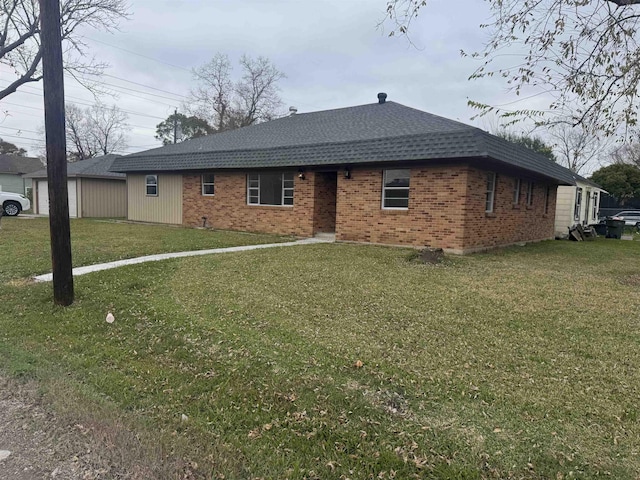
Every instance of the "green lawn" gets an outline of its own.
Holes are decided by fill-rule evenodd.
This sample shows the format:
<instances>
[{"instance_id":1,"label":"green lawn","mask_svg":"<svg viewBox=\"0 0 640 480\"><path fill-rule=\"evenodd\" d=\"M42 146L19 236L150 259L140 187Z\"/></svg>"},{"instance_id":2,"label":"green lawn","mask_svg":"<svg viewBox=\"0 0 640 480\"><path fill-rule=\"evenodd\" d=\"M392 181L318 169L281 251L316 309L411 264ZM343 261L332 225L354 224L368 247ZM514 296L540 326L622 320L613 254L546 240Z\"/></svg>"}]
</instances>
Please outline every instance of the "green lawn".
<instances>
[{"instance_id":1,"label":"green lawn","mask_svg":"<svg viewBox=\"0 0 640 480\"><path fill-rule=\"evenodd\" d=\"M160 253L206 249L262 243L273 243L291 240L271 235L249 234L240 232L212 231L157 225L147 225L84 219L71 219L71 225L73 266L79 266ZM0 283L10 279L31 276L51 271L48 218L3 217L0 223Z\"/></svg>"},{"instance_id":2,"label":"green lawn","mask_svg":"<svg viewBox=\"0 0 640 480\"><path fill-rule=\"evenodd\" d=\"M443 265L421 265L407 261L412 250L346 244L301 246L149 263L86 275L76 280L77 302L67 309L52 306L50 285L6 284L0 290L0 356L7 372L55 385L90 411L109 411L136 432L152 432L163 447L163 461L180 456L195 478L452 478L639 478L640 466L640 243L602 239L592 242L548 242L464 257L450 257ZM5 280L26 274L21 257L3 254L0 263ZM211 232L176 229L186 245ZM110 326L103 320L110 309L117 320ZM138 233L137 248L153 241Z\"/></svg>"}]
</instances>

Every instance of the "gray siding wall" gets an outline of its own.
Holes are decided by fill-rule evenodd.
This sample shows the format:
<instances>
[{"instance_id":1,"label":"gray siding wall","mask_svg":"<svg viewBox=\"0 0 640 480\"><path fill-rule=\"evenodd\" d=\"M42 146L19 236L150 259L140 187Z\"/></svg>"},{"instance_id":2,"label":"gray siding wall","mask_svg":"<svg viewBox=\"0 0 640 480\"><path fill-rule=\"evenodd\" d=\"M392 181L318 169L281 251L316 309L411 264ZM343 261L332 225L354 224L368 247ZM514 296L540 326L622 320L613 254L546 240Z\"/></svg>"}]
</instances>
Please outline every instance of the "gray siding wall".
<instances>
[{"instance_id":1,"label":"gray siding wall","mask_svg":"<svg viewBox=\"0 0 640 480\"><path fill-rule=\"evenodd\" d=\"M81 199L80 203L82 217L127 217L127 188L125 179L119 180L95 179L83 178L79 182L78 195Z\"/></svg>"},{"instance_id":2,"label":"gray siding wall","mask_svg":"<svg viewBox=\"0 0 640 480\"><path fill-rule=\"evenodd\" d=\"M1 190L7 192L11 192L25 195L25 184L26 182L26 186L30 186L30 180L25 182L21 176L13 174L0 174L0 182Z\"/></svg>"},{"instance_id":3,"label":"gray siding wall","mask_svg":"<svg viewBox=\"0 0 640 480\"><path fill-rule=\"evenodd\" d=\"M172 224L182 224L182 192L183 186L182 175L168 174L158 174L158 196L146 196L145 175L128 175L127 177L128 201L128 220Z\"/></svg>"}]
</instances>

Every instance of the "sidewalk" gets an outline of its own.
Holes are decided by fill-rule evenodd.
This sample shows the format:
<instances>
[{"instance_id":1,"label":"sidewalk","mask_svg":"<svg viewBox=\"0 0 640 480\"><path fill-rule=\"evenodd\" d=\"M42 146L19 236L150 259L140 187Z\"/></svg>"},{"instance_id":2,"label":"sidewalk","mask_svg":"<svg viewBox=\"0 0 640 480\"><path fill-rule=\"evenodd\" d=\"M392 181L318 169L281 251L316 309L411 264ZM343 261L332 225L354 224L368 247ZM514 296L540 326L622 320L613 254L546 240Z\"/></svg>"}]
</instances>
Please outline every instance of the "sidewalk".
<instances>
[{"instance_id":1,"label":"sidewalk","mask_svg":"<svg viewBox=\"0 0 640 480\"><path fill-rule=\"evenodd\" d=\"M252 245L202 250L151 255L129 259L121 260L99 264L73 268L73 276L78 276L94 272L116 268L123 266L155 261L159 261L174 258L224 253L239 252L260 249L324 243L331 243L335 242L335 238L328 235L324 235L316 237L300 240L292 242ZM49 273L33 277L36 282L49 282L53 280L53 273Z\"/></svg>"}]
</instances>

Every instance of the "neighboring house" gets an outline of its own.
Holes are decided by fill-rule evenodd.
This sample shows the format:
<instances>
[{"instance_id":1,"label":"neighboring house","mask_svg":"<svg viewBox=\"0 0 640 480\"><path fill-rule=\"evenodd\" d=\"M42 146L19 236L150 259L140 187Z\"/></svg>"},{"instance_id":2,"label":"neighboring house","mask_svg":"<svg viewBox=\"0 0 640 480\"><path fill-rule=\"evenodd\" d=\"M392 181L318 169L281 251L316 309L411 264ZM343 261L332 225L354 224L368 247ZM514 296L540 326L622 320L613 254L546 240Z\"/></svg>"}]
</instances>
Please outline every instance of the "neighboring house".
<instances>
[{"instance_id":1,"label":"neighboring house","mask_svg":"<svg viewBox=\"0 0 640 480\"><path fill-rule=\"evenodd\" d=\"M43 165L40 159L31 157L24 157L12 155L0 154L0 191L10 192L27 195L27 188L31 187L31 182L24 179L23 175L42 169Z\"/></svg>"},{"instance_id":2,"label":"neighboring house","mask_svg":"<svg viewBox=\"0 0 640 480\"><path fill-rule=\"evenodd\" d=\"M321 232L332 232L341 241L440 247L452 252L463 253L509 244L554 238L556 186L576 184L568 170L530 150L473 127L385 100L386 94L379 94L379 103L289 116L256 125L117 158L111 170L127 173L129 220L134 220L282 234L309 237Z\"/></svg>"},{"instance_id":3,"label":"neighboring house","mask_svg":"<svg viewBox=\"0 0 640 480\"><path fill-rule=\"evenodd\" d=\"M112 172L109 170L118 155L111 154L67 164L69 211L70 217L126 217L127 211L127 198L126 175ZM25 175L33 181L33 199L32 203L34 213L48 215L49 211L49 204L47 174L46 169Z\"/></svg>"},{"instance_id":4,"label":"neighboring house","mask_svg":"<svg viewBox=\"0 0 640 480\"><path fill-rule=\"evenodd\" d=\"M558 186L555 219L555 236L561 238L568 236L570 227L577 224L586 225L597 223L599 219L600 201L602 195L607 192L599 185L577 174L573 174L575 179L576 186Z\"/></svg>"}]
</instances>

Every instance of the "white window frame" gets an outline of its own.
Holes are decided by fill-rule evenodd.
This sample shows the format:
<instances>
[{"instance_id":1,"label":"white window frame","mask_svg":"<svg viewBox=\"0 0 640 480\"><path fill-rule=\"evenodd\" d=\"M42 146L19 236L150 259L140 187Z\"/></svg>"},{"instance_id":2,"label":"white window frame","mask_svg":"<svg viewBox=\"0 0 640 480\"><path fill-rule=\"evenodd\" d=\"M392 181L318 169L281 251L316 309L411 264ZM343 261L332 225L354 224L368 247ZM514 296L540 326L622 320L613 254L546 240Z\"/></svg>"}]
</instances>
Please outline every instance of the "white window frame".
<instances>
[{"instance_id":1,"label":"white window frame","mask_svg":"<svg viewBox=\"0 0 640 480\"><path fill-rule=\"evenodd\" d=\"M158 175L146 175L145 178L145 196L157 197L159 193L158 179ZM150 195L149 191L149 187L155 187L155 193ZM149 183L149 178L152 177L155 183Z\"/></svg>"},{"instance_id":2,"label":"white window frame","mask_svg":"<svg viewBox=\"0 0 640 480\"><path fill-rule=\"evenodd\" d=\"M409 200L410 197L411 169L397 168L387 169L383 170L382 187L382 199L381 208L384 210L408 210ZM386 207L385 203L387 195L387 190L408 190L407 201L407 207ZM409 180L409 186L405 187L386 187L387 172L392 170L397 171L407 171Z\"/></svg>"},{"instance_id":3,"label":"white window frame","mask_svg":"<svg viewBox=\"0 0 640 480\"><path fill-rule=\"evenodd\" d=\"M261 173L249 173L246 178L247 186L247 205L254 206L265 206L286 207L290 208L294 206L295 180L294 172L285 172L280 173L281 177L282 187L281 191L280 204L264 204L260 203L260 199ZM257 197L257 202L251 202L251 197ZM286 205L285 201L290 199L291 203ZM286 182L290 182L290 187L286 186ZM252 182L256 182L254 186L252 186ZM290 177L291 178L285 178L285 176Z\"/></svg>"},{"instance_id":4,"label":"white window frame","mask_svg":"<svg viewBox=\"0 0 640 480\"><path fill-rule=\"evenodd\" d=\"M202 174L201 177L201 192L202 196L215 196L215 175L213 174ZM209 186L213 187L213 193L205 193L205 186ZM211 176L213 181L209 182L205 182L205 176Z\"/></svg>"},{"instance_id":5,"label":"white window frame","mask_svg":"<svg viewBox=\"0 0 640 480\"><path fill-rule=\"evenodd\" d=\"M514 184L514 191L513 204L515 205L519 205L520 200L521 182L521 178L516 178Z\"/></svg>"},{"instance_id":6,"label":"white window frame","mask_svg":"<svg viewBox=\"0 0 640 480\"><path fill-rule=\"evenodd\" d=\"M526 205L528 207L532 207L533 205L534 183L533 181L529 181L527 184L527 188Z\"/></svg>"},{"instance_id":7,"label":"white window frame","mask_svg":"<svg viewBox=\"0 0 640 480\"><path fill-rule=\"evenodd\" d=\"M574 204L574 221L579 222L580 220L581 212L582 208L583 190L581 187L577 187L576 192Z\"/></svg>"},{"instance_id":8,"label":"white window frame","mask_svg":"<svg viewBox=\"0 0 640 480\"><path fill-rule=\"evenodd\" d=\"M497 176L495 172L487 172L486 179L485 213L493 213L495 205L495 198L496 182Z\"/></svg>"},{"instance_id":9,"label":"white window frame","mask_svg":"<svg viewBox=\"0 0 640 480\"><path fill-rule=\"evenodd\" d=\"M592 216L592 220L597 221L598 217L599 209L599 192L593 192L592 198L593 198Z\"/></svg>"},{"instance_id":10,"label":"white window frame","mask_svg":"<svg viewBox=\"0 0 640 480\"><path fill-rule=\"evenodd\" d=\"M545 197L544 214L547 215L549 211L550 200L551 196L551 187L548 185L546 186Z\"/></svg>"}]
</instances>

